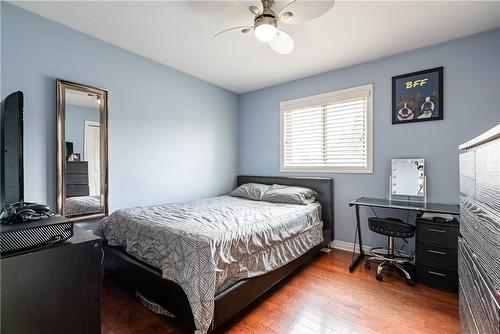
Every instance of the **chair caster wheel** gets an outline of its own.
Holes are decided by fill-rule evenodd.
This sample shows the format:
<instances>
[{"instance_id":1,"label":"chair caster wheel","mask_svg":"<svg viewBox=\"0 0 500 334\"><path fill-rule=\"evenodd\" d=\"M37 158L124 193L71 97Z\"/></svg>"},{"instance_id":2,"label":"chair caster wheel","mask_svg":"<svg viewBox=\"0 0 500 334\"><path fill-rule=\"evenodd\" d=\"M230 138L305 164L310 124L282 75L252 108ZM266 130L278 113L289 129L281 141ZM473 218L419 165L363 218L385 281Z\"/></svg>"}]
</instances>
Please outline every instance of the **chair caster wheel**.
<instances>
[{"instance_id":1,"label":"chair caster wheel","mask_svg":"<svg viewBox=\"0 0 500 334\"><path fill-rule=\"evenodd\" d=\"M407 279L407 285L412 286L412 287L415 286L415 281L412 279Z\"/></svg>"},{"instance_id":2,"label":"chair caster wheel","mask_svg":"<svg viewBox=\"0 0 500 334\"><path fill-rule=\"evenodd\" d=\"M369 270L371 268L371 264L370 261L365 261L364 267Z\"/></svg>"},{"instance_id":3,"label":"chair caster wheel","mask_svg":"<svg viewBox=\"0 0 500 334\"><path fill-rule=\"evenodd\" d=\"M382 281L382 275L380 274L376 274L376 278L378 281Z\"/></svg>"}]
</instances>

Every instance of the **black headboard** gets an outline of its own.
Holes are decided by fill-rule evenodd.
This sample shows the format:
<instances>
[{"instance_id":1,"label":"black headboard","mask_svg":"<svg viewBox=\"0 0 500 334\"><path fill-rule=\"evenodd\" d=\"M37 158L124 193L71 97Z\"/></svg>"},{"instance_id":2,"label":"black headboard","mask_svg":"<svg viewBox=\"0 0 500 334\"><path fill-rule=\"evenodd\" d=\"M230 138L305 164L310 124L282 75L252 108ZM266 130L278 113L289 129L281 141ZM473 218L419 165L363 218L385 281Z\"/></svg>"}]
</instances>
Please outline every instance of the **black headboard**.
<instances>
[{"instance_id":1,"label":"black headboard","mask_svg":"<svg viewBox=\"0 0 500 334\"><path fill-rule=\"evenodd\" d=\"M325 239L327 238L334 241L334 201L333 178L319 177L285 177L263 176L253 176L239 175L237 178L237 186L247 183L278 184L292 186L300 186L310 188L317 192L319 196L318 200L322 208L322 217L324 228Z\"/></svg>"}]
</instances>

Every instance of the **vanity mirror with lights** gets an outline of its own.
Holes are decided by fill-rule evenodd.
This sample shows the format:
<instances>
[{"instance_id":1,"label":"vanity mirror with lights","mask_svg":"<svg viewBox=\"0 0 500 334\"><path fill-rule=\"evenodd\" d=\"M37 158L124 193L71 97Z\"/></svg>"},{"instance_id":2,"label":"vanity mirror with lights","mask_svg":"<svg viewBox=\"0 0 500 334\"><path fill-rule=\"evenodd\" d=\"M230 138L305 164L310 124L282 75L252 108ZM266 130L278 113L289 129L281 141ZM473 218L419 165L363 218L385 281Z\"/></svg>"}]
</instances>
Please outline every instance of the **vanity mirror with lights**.
<instances>
[{"instance_id":1,"label":"vanity mirror with lights","mask_svg":"<svg viewBox=\"0 0 500 334\"><path fill-rule=\"evenodd\" d=\"M391 159L390 192L390 199L398 199L412 201L421 201L426 202L427 196L425 169L425 163L424 159L418 158L411 158L407 159Z\"/></svg>"},{"instance_id":2,"label":"vanity mirror with lights","mask_svg":"<svg viewBox=\"0 0 500 334\"><path fill-rule=\"evenodd\" d=\"M108 172L107 155L107 117L108 95L106 90L62 80L57 80L57 208L59 214L73 220L79 220L99 218L105 216L108 210L107 187Z\"/></svg>"}]
</instances>

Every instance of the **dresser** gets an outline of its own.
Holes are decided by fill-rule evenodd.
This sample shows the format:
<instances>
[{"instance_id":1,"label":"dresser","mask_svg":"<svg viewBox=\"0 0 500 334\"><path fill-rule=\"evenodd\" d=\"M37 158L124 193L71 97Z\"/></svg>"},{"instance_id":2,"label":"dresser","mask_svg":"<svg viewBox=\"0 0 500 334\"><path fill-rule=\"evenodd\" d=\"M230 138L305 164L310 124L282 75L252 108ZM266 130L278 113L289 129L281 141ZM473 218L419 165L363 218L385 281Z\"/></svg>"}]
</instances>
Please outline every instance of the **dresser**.
<instances>
[{"instance_id":1,"label":"dresser","mask_svg":"<svg viewBox=\"0 0 500 334\"><path fill-rule=\"evenodd\" d=\"M75 225L73 237L56 246L0 259L1 273L1 333L44 333L51 334L64 333L81 334L100 333L101 313L101 262L102 258L101 239Z\"/></svg>"},{"instance_id":2,"label":"dresser","mask_svg":"<svg viewBox=\"0 0 500 334\"><path fill-rule=\"evenodd\" d=\"M89 188L88 165L88 161L67 161L66 164L66 169L65 173L66 179L66 197L85 196L89 196Z\"/></svg>"},{"instance_id":3,"label":"dresser","mask_svg":"<svg viewBox=\"0 0 500 334\"><path fill-rule=\"evenodd\" d=\"M461 236L458 242L459 301L461 333L489 333L496 334L500 333L500 124L498 126L482 135L460 146L460 214L461 218L460 231Z\"/></svg>"}]
</instances>

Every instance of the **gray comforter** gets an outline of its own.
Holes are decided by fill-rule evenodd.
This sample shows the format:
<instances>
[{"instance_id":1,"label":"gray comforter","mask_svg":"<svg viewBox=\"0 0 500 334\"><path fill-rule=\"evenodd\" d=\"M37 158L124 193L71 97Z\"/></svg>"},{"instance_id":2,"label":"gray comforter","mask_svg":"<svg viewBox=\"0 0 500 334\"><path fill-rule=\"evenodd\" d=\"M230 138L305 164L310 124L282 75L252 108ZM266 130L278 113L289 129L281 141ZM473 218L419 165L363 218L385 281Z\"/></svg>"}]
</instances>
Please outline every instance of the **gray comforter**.
<instances>
[{"instance_id":1,"label":"gray comforter","mask_svg":"<svg viewBox=\"0 0 500 334\"><path fill-rule=\"evenodd\" d=\"M161 270L164 278L174 281L182 287L187 296L193 312L197 333L204 333L209 329L213 316L215 294L242 279L260 275L276 269L299 257L313 247L323 242L320 204L316 203L305 205L281 204L250 200L225 196L196 201L137 208L116 211L103 221L100 231L111 246L123 246L128 253Z\"/></svg>"},{"instance_id":2,"label":"gray comforter","mask_svg":"<svg viewBox=\"0 0 500 334\"><path fill-rule=\"evenodd\" d=\"M96 213L101 210L100 199L100 195L94 196L86 196L70 197L66 199L66 215L82 214L89 213Z\"/></svg>"}]
</instances>

